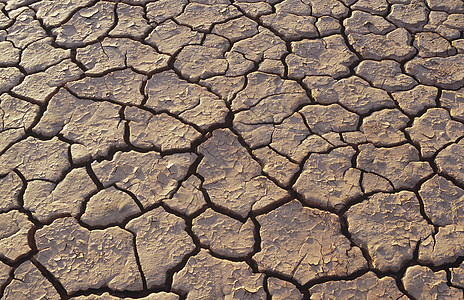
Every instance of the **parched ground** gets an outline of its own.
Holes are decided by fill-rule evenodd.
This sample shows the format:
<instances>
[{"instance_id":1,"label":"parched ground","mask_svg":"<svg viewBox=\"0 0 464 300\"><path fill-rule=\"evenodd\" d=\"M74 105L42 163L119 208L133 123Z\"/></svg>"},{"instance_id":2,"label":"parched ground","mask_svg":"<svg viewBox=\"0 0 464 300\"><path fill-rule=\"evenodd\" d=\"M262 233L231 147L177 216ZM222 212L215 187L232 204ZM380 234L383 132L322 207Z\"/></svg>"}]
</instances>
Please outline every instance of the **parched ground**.
<instances>
[{"instance_id":1,"label":"parched ground","mask_svg":"<svg viewBox=\"0 0 464 300\"><path fill-rule=\"evenodd\" d=\"M1 300L56 299L99 300L132 299L161 300L196 299L380 299L451 300L464 298L464 0L201 0L0 0L0 296Z\"/></svg>"}]
</instances>

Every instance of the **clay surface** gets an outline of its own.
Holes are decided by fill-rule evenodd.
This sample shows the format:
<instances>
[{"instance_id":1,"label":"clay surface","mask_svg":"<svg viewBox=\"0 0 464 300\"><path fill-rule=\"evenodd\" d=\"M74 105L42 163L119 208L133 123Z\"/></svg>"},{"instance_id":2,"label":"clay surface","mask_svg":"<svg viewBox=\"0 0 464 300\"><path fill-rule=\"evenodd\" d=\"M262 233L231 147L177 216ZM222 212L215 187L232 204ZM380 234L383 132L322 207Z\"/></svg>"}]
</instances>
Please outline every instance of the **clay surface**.
<instances>
[{"instance_id":1,"label":"clay surface","mask_svg":"<svg viewBox=\"0 0 464 300\"><path fill-rule=\"evenodd\" d=\"M464 0L14 0L0 0L0 300L56 299L101 300L132 299L161 300L347 299L464 300Z\"/></svg>"}]
</instances>

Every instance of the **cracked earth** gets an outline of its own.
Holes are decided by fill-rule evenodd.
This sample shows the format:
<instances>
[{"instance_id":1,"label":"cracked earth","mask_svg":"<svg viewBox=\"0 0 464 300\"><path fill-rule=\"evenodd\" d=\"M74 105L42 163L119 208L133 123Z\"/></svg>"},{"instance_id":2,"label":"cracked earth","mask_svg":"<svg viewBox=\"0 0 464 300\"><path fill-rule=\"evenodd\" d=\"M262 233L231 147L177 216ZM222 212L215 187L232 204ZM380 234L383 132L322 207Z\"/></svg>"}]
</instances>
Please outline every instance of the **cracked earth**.
<instances>
[{"instance_id":1,"label":"cracked earth","mask_svg":"<svg viewBox=\"0 0 464 300\"><path fill-rule=\"evenodd\" d=\"M122 299L173 300L188 299L464 299L464 0L85 0L0 0L0 299L43 299L109 300Z\"/></svg>"}]
</instances>

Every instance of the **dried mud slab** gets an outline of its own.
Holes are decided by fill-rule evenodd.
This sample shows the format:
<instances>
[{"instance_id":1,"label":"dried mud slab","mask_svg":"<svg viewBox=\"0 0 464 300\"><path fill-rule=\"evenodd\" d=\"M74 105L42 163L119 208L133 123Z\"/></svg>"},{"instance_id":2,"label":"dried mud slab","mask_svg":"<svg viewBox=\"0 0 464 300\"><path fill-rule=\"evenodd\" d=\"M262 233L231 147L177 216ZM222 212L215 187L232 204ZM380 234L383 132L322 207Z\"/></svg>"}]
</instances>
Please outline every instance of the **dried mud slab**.
<instances>
[{"instance_id":1,"label":"dried mud slab","mask_svg":"<svg viewBox=\"0 0 464 300\"><path fill-rule=\"evenodd\" d=\"M64 60L58 64L51 66L43 71L26 76L21 83L11 90L21 96L32 99L36 102L41 103L46 103L49 98L57 91L60 86L66 83L80 78L80 77L83 72L78 66L69 60Z\"/></svg>"},{"instance_id":2,"label":"dried mud slab","mask_svg":"<svg viewBox=\"0 0 464 300\"><path fill-rule=\"evenodd\" d=\"M262 15L268 14L272 13L272 6L267 2L273 2L271 1L254 2L242 1L237 1L236 4L244 13L246 15L251 17L252 18L256 18L261 16Z\"/></svg>"},{"instance_id":3,"label":"dried mud slab","mask_svg":"<svg viewBox=\"0 0 464 300\"><path fill-rule=\"evenodd\" d=\"M317 28L314 25L316 18L312 16L301 15L295 14L277 9L277 13L268 15L262 16L260 18L264 25L269 26L279 33L286 40L298 40L304 38L314 38L318 36Z\"/></svg>"},{"instance_id":4,"label":"dried mud slab","mask_svg":"<svg viewBox=\"0 0 464 300\"><path fill-rule=\"evenodd\" d=\"M0 66L5 67L13 66L20 62L20 56L21 52L20 49L15 48L12 42L6 41L1 41L0 44L0 51L2 51L2 56L0 59Z\"/></svg>"},{"instance_id":5,"label":"dried mud slab","mask_svg":"<svg viewBox=\"0 0 464 300\"><path fill-rule=\"evenodd\" d=\"M156 47L160 52L165 53L172 55L182 48L183 46L193 44L200 44L204 34L193 30L187 26L180 25L171 20L166 20L166 21L155 27L153 31L149 34L145 41L149 44ZM159 1L151 3L154 4L159 3L163 1Z\"/></svg>"},{"instance_id":6,"label":"dried mud slab","mask_svg":"<svg viewBox=\"0 0 464 300\"><path fill-rule=\"evenodd\" d=\"M68 155L69 144L61 141L55 137L50 140L44 141L29 136L28 138L13 145L4 152L0 157L0 174L4 174L14 169L18 170L28 180L40 179L45 180L49 180L55 182L61 178L70 166Z\"/></svg>"},{"instance_id":7,"label":"dried mud slab","mask_svg":"<svg viewBox=\"0 0 464 300\"><path fill-rule=\"evenodd\" d=\"M262 167L263 172L267 174L272 178L278 181L281 185L286 186L290 184L293 177L300 169L299 165L291 161L287 158L268 147L264 147L259 149L253 150L253 154L257 157Z\"/></svg>"},{"instance_id":8,"label":"dried mud slab","mask_svg":"<svg viewBox=\"0 0 464 300\"><path fill-rule=\"evenodd\" d=\"M185 221L181 218L166 212L163 208L159 207L132 220L126 225L126 229L132 232L135 236L135 244L140 260L141 268L145 276L148 288L163 286L167 278L167 272L179 264L188 255L196 249L191 237L185 231L186 226Z\"/></svg>"},{"instance_id":9,"label":"dried mud slab","mask_svg":"<svg viewBox=\"0 0 464 300\"><path fill-rule=\"evenodd\" d=\"M243 16L238 18L230 20L224 23L215 24L211 32L212 33L227 38L229 41L234 42L244 39L249 38L255 35L259 32L258 29L258 23L257 23L249 18Z\"/></svg>"},{"instance_id":10,"label":"dried mud slab","mask_svg":"<svg viewBox=\"0 0 464 300\"><path fill-rule=\"evenodd\" d=\"M419 262L426 263L435 266L439 266L449 263L456 262L457 258L463 255L464 251L462 244L464 237L464 235L461 224L452 224L439 228L437 233L432 237L430 237L422 242L419 251Z\"/></svg>"},{"instance_id":11,"label":"dried mud slab","mask_svg":"<svg viewBox=\"0 0 464 300\"><path fill-rule=\"evenodd\" d=\"M24 76L23 75L18 68L14 67L7 67L5 68L0 68L0 93L6 92L8 91L18 84L22 80Z\"/></svg>"},{"instance_id":12,"label":"dried mud slab","mask_svg":"<svg viewBox=\"0 0 464 300\"><path fill-rule=\"evenodd\" d=\"M407 269L402 281L406 290L409 294L417 299L422 299L426 300L430 299L458 299L462 298L462 290L448 286L446 273L444 270L436 272L434 272L426 266L412 266Z\"/></svg>"},{"instance_id":13,"label":"dried mud slab","mask_svg":"<svg viewBox=\"0 0 464 300\"><path fill-rule=\"evenodd\" d=\"M113 227L103 230L95 230L91 231L79 225L73 217L57 219L50 225L45 226L37 231L35 236L38 252L35 257L63 286L68 293L73 293L91 288L97 289L104 286L116 291L133 290L142 290L142 280L138 269L134 252L133 238L132 234L117 227ZM113 267L117 265L117 270Z\"/></svg>"},{"instance_id":14,"label":"dried mud slab","mask_svg":"<svg viewBox=\"0 0 464 300\"><path fill-rule=\"evenodd\" d=\"M0 14L0 28L3 29L4 29L12 25L14 21L13 19L9 19L11 18L6 14L5 14L3 10L5 7L5 3L1 3L0 6L2 11Z\"/></svg>"},{"instance_id":15,"label":"dried mud slab","mask_svg":"<svg viewBox=\"0 0 464 300\"><path fill-rule=\"evenodd\" d=\"M348 225L348 231L350 232L354 242L359 246L367 250L373 262L373 267L383 272L391 271L396 272L408 261L413 258L413 253L418 243L430 236L433 231L433 226L429 225L420 213L420 204L414 193L406 191L392 194L382 193L375 194L364 201L351 207L346 213Z\"/></svg>"},{"instance_id":16,"label":"dried mud slab","mask_svg":"<svg viewBox=\"0 0 464 300\"><path fill-rule=\"evenodd\" d=\"M356 152L352 147L341 147L333 150L327 154L311 154L306 161L301 174L298 178L294 186L295 190L304 196L306 202L317 207L339 209L350 200L362 195L360 184L361 171L352 167L351 161Z\"/></svg>"},{"instance_id":17,"label":"dried mud slab","mask_svg":"<svg viewBox=\"0 0 464 300\"><path fill-rule=\"evenodd\" d=\"M384 108L391 108L395 107L395 104L389 96L387 92L379 88L375 88L369 85L367 81L357 76L352 76L338 80L335 80L328 76L308 76L303 80L303 84L310 88L312 95L317 103L324 104L330 104L337 103L359 114L365 114L373 110Z\"/></svg>"},{"instance_id":18,"label":"dried mud slab","mask_svg":"<svg viewBox=\"0 0 464 300\"><path fill-rule=\"evenodd\" d=\"M29 221L27 215L16 210L13 210L9 212L0 214L0 222L1 226L0 233L0 257L12 261L17 261L20 257L25 256L32 250L28 241L28 236L30 232L34 227L33 223Z\"/></svg>"},{"instance_id":19,"label":"dried mud slab","mask_svg":"<svg viewBox=\"0 0 464 300\"><path fill-rule=\"evenodd\" d=\"M9 266L3 263L0 263L0 286L2 286L3 287L10 277L10 272L12 268Z\"/></svg>"},{"instance_id":20,"label":"dried mud slab","mask_svg":"<svg viewBox=\"0 0 464 300\"><path fill-rule=\"evenodd\" d=\"M321 37L329 36L335 34L340 34L341 32L341 27L340 22L336 19L332 17L328 16L322 16L316 21L315 25Z\"/></svg>"},{"instance_id":21,"label":"dried mud slab","mask_svg":"<svg viewBox=\"0 0 464 300\"><path fill-rule=\"evenodd\" d=\"M310 103L310 100L301 86L295 82L290 80L282 80L279 76L258 72L253 72L247 76L247 86L237 94L231 105L233 112L236 112L234 122L246 124L280 123L285 118L289 116L300 106Z\"/></svg>"},{"instance_id":22,"label":"dried mud slab","mask_svg":"<svg viewBox=\"0 0 464 300\"><path fill-rule=\"evenodd\" d=\"M358 9L353 11L351 16L343 21L345 28L347 34L357 33L358 34L367 34L371 33L379 35L383 35L395 29L394 25L381 16L376 15L374 12L370 12L369 10L375 10L374 5L366 3L367 1L360 0L353 4L353 8ZM380 6L387 6L386 1L377 1Z\"/></svg>"},{"instance_id":23,"label":"dried mud slab","mask_svg":"<svg viewBox=\"0 0 464 300\"><path fill-rule=\"evenodd\" d=\"M0 213L6 212L12 210L10 209L19 208L20 204L19 201L21 192L23 188L23 183L21 179L15 172L10 172L4 176L0 177L0 194L3 196L0 200Z\"/></svg>"},{"instance_id":24,"label":"dried mud slab","mask_svg":"<svg viewBox=\"0 0 464 300\"><path fill-rule=\"evenodd\" d=\"M242 217L246 217L250 211L260 210L272 204L279 202L288 195L288 192L280 188L267 178L261 175L261 169L259 165L248 153L246 149L241 145L237 137L229 130L216 130L211 138L199 146L199 150L204 156L198 167L198 174L204 177L203 186L206 190L213 203Z\"/></svg>"},{"instance_id":25,"label":"dried mud slab","mask_svg":"<svg viewBox=\"0 0 464 300\"><path fill-rule=\"evenodd\" d=\"M174 68L180 71L183 77L190 81L197 82L201 79L205 79L211 77L225 74L229 68L229 63L224 57L224 51L220 48L201 45L188 45L183 47L180 53L176 56L176 60L174 63Z\"/></svg>"},{"instance_id":26,"label":"dried mud slab","mask_svg":"<svg viewBox=\"0 0 464 300\"><path fill-rule=\"evenodd\" d=\"M115 184L118 188L132 192L145 208L158 203L173 192L177 186L179 180L183 179L187 174L189 168L196 158L196 155L192 153L181 153L169 155L162 157L155 152L141 153L132 151L128 152L117 152L111 161L93 162L92 168L96 175L102 183L105 188ZM137 166L132 162L138 161Z\"/></svg>"},{"instance_id":27,"label":"dried mud slab","mask_svg":"<svg viewBox=\"0 0 464 300\"><path fill-rule=\"evenodd\" d=\"M359 168L365 171L380 175L389 181L395 189L408 188L412 188L422 179L432 174L433 171L429 164L429 163L419 160L419 153L413 146L406 144L390 148L377 148L371 144L367 144L359 146L360 152L357 158L357 164Z\"/></svg>"},{"instance_id":28,"label":"dried mud slab","mask_svg":"<svg viewBox=\"0 0 464 300\"><path fill-rule=\"evenodd\" d=\"M223 256L232 257L245 257L253 252L254 242L254 225L250 218L244 223L227 216L214 211L212 209L208 209L192 221L192 231L198 238L201 244L205 245L213 252Z\"/></svg>"},{"instance_id":29,"label":"dried mud slab","mask_svg":"<svg viewBox=\"0 0 464 300\"><path fill-rule=\"evenodd\" d=\"M147 149L155 148L161 151L166 151L178 149L186 149L190 148L193 142L201 137L201 133L191 126L165 113L155 115L148 111L133 107L127 107L124 111L125 117L129 125L129 139L132 145L140 148Z\"/></svg>"},{"instance_id":30,"label":"dried mud slab","mask_svg":"<svg viewBox=\"0 0 464 300\"><path fill-rule=\"evenodd\" d=\"M295 285L287 281L285 281L275 277L269 277L267 280L268 289L272 299L282 300L287 299L292 299L299 300L303 299L303 295L301 293L296 287Z\"/></svg>"},{"instance_id":31,"label":"dried mud slab","mask_svg":"<svg viewBox=\"0 0 464 300\"><path fill-rule=\"evenodd\" d=\"M230 51L237 53L242 54L245 59L258 63L262 61L269 60L281 60L288 52L287 47L284 41L273 33L269 29L259 26L258 29L258 34L255 35L249 38L244 39L237 42L232 46Z\"/></svg>"},{"instance_id":32,"label":"dried mud slab","mask_svg":"<svg viewBox=\"0 0 464 300\"><path fill-rule=\"evenodd\" d=\"M463 255L464 251L462 244L464 236L461 229L464 222L462 216L464 196L464 190L442 176L436 175L424 183L420 188L419 193L424 203L424 211L434 225L438 226L438 231L433 238L429 238L422 243L419 249L419 260L436 266L454 262L459 256Z\"/></svg>"},{"instance_id":33,"label":"dried mud slab","mask_svg":"<svg viewBox=\"0 0 464 300\"><path fill-rule=\"evenodd\" d=\"M228 110L223 100L207 90L207 89L196 84L190 83L179 78L175 72L171 71L165 71L154 75L148 82L145 89L148 98L145 106L156 111L162 112L166 111L170 113L178 115L181 119L199 126L202 130L206 130L213 125L223 123L228 112Z\"/></svg>"},{"instance_id":34,"label":"dried mud slab","mask_svg":"<svg viewBox=\"0 0 464 300\"><path fill-rule=\"evenodd\" d=\"M33 298L38 299L42 298L44 299L55 300L61 299L61 297L53 286L41 273L31 261L26 261L20 265L17 269L14 270L14 278L5 288L2 299L8 300Z\"/></svg>"},{"instance_id":35,"label":"dried mud slab","mask_svg":"<svg viewBox=\"0 0 464 300\"><path fill-rule=\"evenodd\" d=\"M47 33L41 26L40 22L34 18L34 13L31 9L25 8L17 10L15 14L9 14L13 17L16 17L14 23L10 27L6 28L7 33L6 40L11 41L17 48L24 49L30 44L43 38L47 37Z\"/></svg>"},{"instance_id":36,"label":"dried mud slab","mask_svg":"<svg viewBox=\"0 0 464 300\"><path fill-rule=\"evenodd\" d=\"M39 106L9 95L5 93L0 96L0 152L2 152L11 145L27 135L26 131L32 127L39 113Z\"/></svg>"},{"instance_id":37,"label":"dried mud slab","mask_svg":"<svg viewBox=\"0 0 464 300\"><path fill-rule=\"evenodd\" d=\"M433 56L445 57L450 56L456 54L456 49L452 47L450 42L449 42L444 38L438 34L433 32L423 32L416 34L415 39L414 46L419 49L418 55L422 57L435 57Z\"/></svg>"},{"instance_id":38,"label":"dried mud slab","mask_svg":"<svg viewBox=\"0 0 464 300\"><path fill-rule=\"evenodd\" d=\"M406 63L405 69L408 74L415 76L422 84L429 85L434 85L446 89L458 89L462 87L464 83L464 55L459 54L457 55L444 58L440 57L425 58L416 58Z\"/></svg>"},{"instance_id":39,"label":"dried mud slab","mask_svg":"<svg viewBox=\"0 0 464 300\"><path fill-rule=\"evenodd\" d=\"M395 280L391 277L384 277L380 279L372 272L369 272L353 280L330 281L322 284L318 284L310 288L311 300L324 299L373 299L386 299L405 300L409 298L400 291L397 286Z\"/></svg>"},{"instance_id":40,"label":"dried mud slab","mask_svg":"<svg viewBox=\"0 0 464 300\"><path fill-rule=\"evenodd\" d=\"M89 201L86 203L85 210L81 217L81 221L90 226L108 226L112 224L119 224L129 217L139 214L141 211L134 199L128 194L111 186L109 188L102 190L90 197Z\"/></svg>"},{"instance_id":41,"label":"dried mud slab","mask_svg":"<svg viewBox=\"0 0 464 300\"><path fill-rule=\"evenodd\" d=\"M426 5L423 1L417 1L405 1L405 4L401 3L393 4L390 13L386 18L399 27L403 27L408 30L412 32L416 32L422 30L424 26L427 22L429 11Z\"/></svg>"},{"instance_id":42,"label":"dried mud slab","mask_svg":"<svg viewBox=\"0 0 464 300\"><path fill-rule=\"evenodd\" d=\"M86 67L86 74L95 75L99 75L108 71L130 67L134 68L135 70L144 74L148 74L162 69L167 67L168 56L157 52L153 47L141 43L128 38L105 38L103 41L92 44L85 47L77 49L76 59Z\"/></svg>"},{"instance_id":43,"label":"dried mud slab","mask_svg":"<svg viewBox=\"0 0 464 300\"><path fill-rule=\"evenodd\" d=\"M369 116L364 118L360 129L365 135L366 140L376 146L389 146L401 143L406 142L406 138L402 130L405 128L410 120L408 116L404 115L399 109L384 109L379 111L374 112Z\"/></svg>"},{"instance_id":44,"label":"dried mud slab","mask_svg":"<svg viewBox=\"0 0 464 300\"><path fill-rule=\"evenodd\" d=\"M401 62L411 58L415 55L417 50L411 45L412 41L410 33L404 28L398 28L384 35L376 34L372 33L364 34L353 33L348 35L348 40L354 49L361 54L363 58L376 60L391 59Z\"/></svg>"},{"instance_id":45,"label":"dried mud slab","mask_svg":"<svg viewBox=\"0 0 464 300\"><path fill-rule=\"evenodd\" d=\"M436 104L435 100L438 94L438 89L435 87L422 85L418 85L415 87L407 91L401 91L395 92L391 94L393 98L398 104L401 109L406 113L410 115L416 115L425 109L435 106Z\"/></svg>"},{"instance_id":46,"label":"dried mud slab","mask_svg":"<svg viewBox=\"0 0 464 300\"><path fill-rule=\"evenodd\" d=\"M140 92L144 81L148 80L146 76L133 72L130 68L118 71L111 72L101 77L88 77L75 81L71 82L66 85L70 91L79 97L84 98L104 100L113 101L119 104L128 104L139 105L143 102L144 98L143 94Z\"/></svg>"},{"instance_id":47,"label":"dried mud slab","mask_svg":"<svg viewBox=\"0 0 464 300\"><path fill-rule=\"evenodd\" d=\"M90 7L81 9L75 13L71 19L59 27L52 30L52 32L56 37L56 43L59 45L69 47L83 46L86 44L94 42L108 33L110 29L115 21L115 5L109 2L101 1Z\"/></svg>"},{"instance_id":48,"label":"dried mud slab","mask_svg":"<svg viewBox=\"0 0 464 300\"><path fill-rule=\"evenodd\" d=\"M451 116L457 120L462 122L464 119L464 89L461 89L457 91L444 90L440 98L440 102L445 109L449 110Z\"/></svg>"},{"instance_id":49,"label":"dried mud slab","mask_svg":"<svg viewBox=\"0 0 464 300\"><path fill-rule=\"evenodd\" d=\"M186 299L190 300L195 299L215 299L219 298L232 299L266 299L266 293L263 286L264 275L252 273L251 268L244 262L235 262L219 259L212 256L205 250L201 250L198 254L189 258L185 267L180 271L175 273L173 279L173 289L184 293L188 293Z\"/></svg>"},{"instance_id":50,"label":"dried mud slab","mask_svg":"<svg viewBox=\"0 0 464 300\"><path fill-rule=\"evenodd\" d=\"M247 76L248 85L237 94L231 105L232 110L236 112L233 123L234 127L252 149L269 144L279 154L300 162L309 150L320 151L320 147L325 149L322 141L316 141L317 137L311 135L301 116L293 111L311 102L304 90L295 82L288 80L283 80L278 76L258 72L254 72ZM273 158L260 156L261 161L270 160L275 162ZM289 180L282 177L282 181ZM289 136L293 137L290 141Z\"/></svg>"},{"instance_id":51,"label":"dried mud slab","mask_svg":"<svg viewBox=\"0 0 464 300\"><path fill-rule=\"evenodd\" d=\"M70 58L71 54L71 50L68 49L66 50L59 48L57 48L52 45L54 39L50 38L45 38L34 42L28 45L26 49L21 53L21 57L20 66L24 68L27 73L34 73L39 71L43 71L49 67L57 64L65 59Z\"/></svg>"},{"instance_id":52,"label":"dried mud slab","mask_svg":"<svg viewBox=\"0 0 464 300\"><path fill-rule=\"evenodd\" d=\"M94 158L107 156L110 150L124 147L126 145L123 138L124 134L124 126L125 122L119 117L120 106L107 102L96 101L81 99L74 96L64 89L62 89L50 99L48 106L41 119L33 129L35 133L48 138L59 134L71 141L80 145L82 149L80 154L76 156L71 150L72 159L80 160L82 155L87 155Z\"/></svg>"},{"instance_id":53,"label":"dried mud slab","mask_svg":"<svg viewBox=\"0 0 464 300\"><path fill-rule=\"evenodd\" d=\"M75 217L80 213L82 205L85 201L85 199L98 189L84 168L78 168L70 171L63 180L56 184L45 180L34 180L29 182L23 195L24 207L37 219L42 222L46 222L54 218L65 215L70 215Z\"/></svg>"},{"instance_id":54,"label":"dried mud slab","mask_svg":"<svg viewBox=\"0 0 464 300\"><path fill-rule=\"evenodd\" d=\"M463 288L464 286L464 266L461 264L459 267L455 268L451 268L451 283L455 286L461 288Z\"/></svg>"},{"instance_id":55,"label":"dried mud slab","mask_svg":"<svg viewBox=\"0 0 464 300\"><path fill-rule=\"evenodd\" d=\"M292 278L302 285L319 278L347 276L359 270L366 268L367 264L359 248L351 246L349 241L341 232L340 224L336 215L321 210L304 207L298 201L294 200L264 215L258 216L257 219L260 225L261 246L262 250L253 256L253 260L257 262L260 271L276 272L284 276Z\"/></svg>"},{"instance_id":56,"label":"dried mud slab","mask_svg":"<svg viewBox=\"0 0 464 300\"><path fill-rule=\"evenodd\" d=\"M302 115L304 116L310 130L317 134L323 134L333 132L337 132L352 131L356 130L359 120L359 116L345 109L341 106L337 104L331 104L329 105L308 105L301 110Z\"/></svg>"},{"instance_id":57,"label":"dried mud slab","mask_svg":"<svg viewBox=\"0 0 464 300\"><path fill-rule=\"evenodd\" d=\"M392 92L412 89L418 83L412 77L401 73L400 65L397 61L389 60L376 61L370 60L364 60L354 69L357 75L371 83L375 87L380 88L388 92Z\"/></svg>"},{"instance_id":58,"label":"dried mud slab","mask_svg":"<svg viewBox=\"0 0 464 300\"><path fill-rule=\"evenodd\" d=\"M234 6L225 4L221 4L215 3L215 5L209 5L202 3L189 3L183 10L182 14L174 19L181 24L186 25L192 28L197 31L206 32L210 30L212 24L217 23L222 23L232 18L240 16L240 12Z\"/></svg>"},{"instance_id":59,"label":"dried mud slab","mask_svg":"<svg viewBox=\"0 0 464 300\"><path fill-rule=\"evenodd\" d=\"M425 212L434 225L441 226L439 227L454 224L459 224L464 222L461 211L464 210L463 204L464 200L464 190L458 187L445 178L439 175L436 175L424 183L419 190L419 194L424 203L424 208Z\"/></svg>"},{"instance_id":60,"label":"dried mud slab","mask_svg":"<svg viewBox=\"0 0 464 300\"><path fill-rule=\"evenodd\" d=\"M420 146L422 156L426 157L430 157L432 156L446 145L454 142L460 137L464 136L464 124L456 121L452 120L447 110L440 108L432 108L425 111L427 112L420 117L415 119L412 127L405 130L407 131L414 142Z\"/></svg>"},{"instance_id":61,"label":"dried mud slab","mask_svg":"<svg viewBox=\"0 0 464 300\"><path fill-rule=\"evenodd\" d=\"M456 180L462 184L464 184L464 168L461 162L464 161L463 149L464 151L464 140L461 140L460 142L452 144L439 152L435 159L435 161L438 167L439 171L444 173L452 177Z\"/></svg>"},{"instance_id":62,"label":"dried mud slab","mask_svg":"<svg viewBox=\"0 0 464 300\"><path fill-rule=\"evenodd\" d=\"M195 214L202 209L207 205L202 191L200 189L202 184L201 179L194 175L193 175L184 181L174 195L170 198L164 199L163 202L170 208L180 213L184 214L188 216Z\"/></svg>"},{"instance_id":63,"label":"dried mud slab","mask_svg":"<svg viewBox=\"0 0 464 300\"><path fill-rule=\"evenodd\" d=\"M110 295L107 291L104 294L98 295L81 296L72 298L72 299L81 300L113 300L128 299L126 300L133 299L155 300L178 300L179 296L176 294L163 292L153 293L147 296L143 297L136 298L126 297L122 298Z\"/></svg>"},{"instance_id":64,"label":"dried mud slab","mask_svg":"<svg viewBox=\"0 0 464 300\"><path fill-rule=\"evenodd\" d=\"M122 3L118 3L116 13L118 17L118 21L116 26L108 34L113 37L131 37L138 40L143 38L150 29L151 27L148 22L144 17L144 8L139 6L133 6Z\"/></svg>"},{"instance_id":65,"label":"dried mud slab","mask_svg":"<svg viewBox=\"0 0 464 300\"><path fill-rule=\"evenodd\" d=\"M48 27L57 26L67 19L76 9L86 6L93 2L90 0L69 0L61 1L45 0L40 2L35 3L31 6L38 12L36 14L38 18L43 20L44 25Z\"/></svg>"},{"instance_id":66,"label":"dried mud slab","mask_svg":"<svg viewBox=\"0 0 464 300\"><path fill-rule=\"evenodd\" d=\"M290 78L302 79L305 76L315 76L328 75L337 78L348 75L350 66L357 61L356 55L350 51L341 35L335 35L316 40L304 40L296 42L292 42L292 53L285 58L288 65Z\"/></svg>"}]
</instances>

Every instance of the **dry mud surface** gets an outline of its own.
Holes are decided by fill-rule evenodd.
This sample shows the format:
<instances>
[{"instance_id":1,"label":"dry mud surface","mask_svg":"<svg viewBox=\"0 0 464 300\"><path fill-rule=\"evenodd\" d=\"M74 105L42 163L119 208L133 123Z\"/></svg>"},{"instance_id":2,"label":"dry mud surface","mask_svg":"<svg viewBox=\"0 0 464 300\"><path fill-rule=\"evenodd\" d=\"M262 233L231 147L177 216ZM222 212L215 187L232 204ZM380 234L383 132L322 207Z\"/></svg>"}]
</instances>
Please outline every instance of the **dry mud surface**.
<instances>
[{"instance_id":1,"label":"dry mud surface","mask_svg":"<svg viewBox=\"0 0 464 300\"><path fill-rule=\"evenodd\" d=\"M188 299L412 299L421 300L464 299L464 0L169 0L0 0L0 298L5 300L42 299L114 300L119 299L173 300Z\"/></svg>"}]
</instances>

